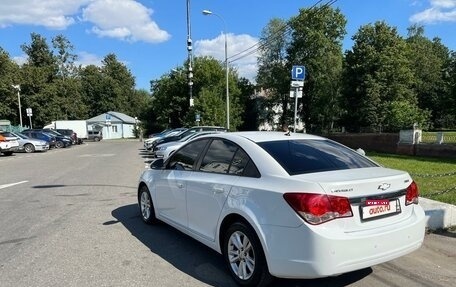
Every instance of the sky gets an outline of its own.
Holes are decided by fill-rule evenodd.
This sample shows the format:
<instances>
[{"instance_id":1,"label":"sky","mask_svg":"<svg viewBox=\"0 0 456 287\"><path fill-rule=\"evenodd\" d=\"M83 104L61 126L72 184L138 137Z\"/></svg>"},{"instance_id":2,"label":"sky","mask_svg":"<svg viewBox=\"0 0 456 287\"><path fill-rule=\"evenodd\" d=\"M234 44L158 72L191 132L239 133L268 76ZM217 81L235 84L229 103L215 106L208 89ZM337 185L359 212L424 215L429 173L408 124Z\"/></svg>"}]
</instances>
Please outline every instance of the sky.
<instances>
[{"instance_id":1,"label":"sky","mask_svg":"<svg viewBox=\"0 0 456 287\"><path fill-rule=\"evenodd\" d=\"M77 64L85 66L90 64L101 65L101 60L109 53L115 53L118 60L125 64L136 80L136 88L150 90L150 82L182 66L187 58L187 2L190 8L189 18L194 56L211 56L223 62L225 58L225 34L229 57L253 47L257 44L263 30L271 19L276 18L287 20L299 14L299 9L308 8L316 4L319 0L146 0L1 0L0 9L0 45L17 63L25 63L26 57L20 46L31 42L31 33L37 33L46 38L50 47L52 38L62 33L74 46L73 53L78 56ZM343 43L343 50L350 50L353 42L351 38L361 26L378 21L384 21L390 25L396 27L400 35L406 36L408 27L416 23L424 26L426 36L431 39L438 36L450 50L456 51L456 0L337 0L331 5L340 9L347 19L347 34ZM254 82L256 74L256 53L235 61L230 62L230 66L235 67L240 75ZM213 15L203 15L202 10L211 10ZM330 0L321 0L320 5L328 2Z\"/></svg>"}]
</instances>

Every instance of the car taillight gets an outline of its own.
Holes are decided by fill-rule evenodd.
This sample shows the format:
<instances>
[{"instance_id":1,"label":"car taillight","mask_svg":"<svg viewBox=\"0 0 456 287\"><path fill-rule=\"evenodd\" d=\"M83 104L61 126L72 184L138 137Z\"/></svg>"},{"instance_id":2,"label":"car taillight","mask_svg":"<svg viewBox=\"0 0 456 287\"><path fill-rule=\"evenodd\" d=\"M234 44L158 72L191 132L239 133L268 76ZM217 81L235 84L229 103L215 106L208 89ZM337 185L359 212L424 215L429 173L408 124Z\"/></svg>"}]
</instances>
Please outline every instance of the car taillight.
<instances>
[{"instance_id":1,"label":"car taillight","mask_svg":"<svg viewBox=\"0 0 456 287\"><path fill-rule=\"evenodd\" d=\"M291 207L307 222L314 225L319 224L338 218L353 216L349 200L345 197L335 196L323 194L303 193L284 193L284 198Z\"/></svg>"},{"instance_id":2,"label":"car taillight","mask_svg":"<svg viewBox=\"0 0 456 287\"><path fill-rule=\"evenodd\" d=\"M413 180L412 182L409 186L406 191L406 200L405 205L416 204L418 204L419 196L419 190L417 185Z\"/></svg>"}]
</instances>

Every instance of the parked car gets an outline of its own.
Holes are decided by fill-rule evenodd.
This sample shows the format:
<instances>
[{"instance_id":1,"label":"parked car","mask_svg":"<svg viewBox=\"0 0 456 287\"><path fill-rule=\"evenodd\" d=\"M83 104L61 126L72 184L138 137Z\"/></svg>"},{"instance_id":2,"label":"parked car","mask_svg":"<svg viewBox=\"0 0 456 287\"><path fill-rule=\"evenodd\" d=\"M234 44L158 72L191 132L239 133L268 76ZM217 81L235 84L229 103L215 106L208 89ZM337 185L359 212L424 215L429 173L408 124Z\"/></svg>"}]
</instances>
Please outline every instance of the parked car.
<instances>
[{"instance_id":1,"label":"parked car","mask_svg":"<svg viewBox=\"0 0 456 287\"><path fill-rule=\"evenodd\" d=\"M407 172L382 167L368 158L347 147L325 138L305 134L274 132L238 132L205 135L191 141L172 154L167 160L157 159L140 176L138 188L139 212L144 223L153 223L159 220L168 224L222 254L230 273L238 284L245 286L261 286L275 277L296 278L315 278L331 276L365 268L400 257L419 248L423 242L425 231L425 214L418 202L419 194L417 185Z\"/></svg>"},{"instance_id":2,"label":"parked car","mask_svg":"<svg viewBox=\"0 0 456 287\"><path fill-rule=\"evenodd\" d=\"M154 135L150 138L146 139L144 142L144 148L148 150L152 150L153 143L158 140L162 138L176 135L188 129L186 128L177 128L175 129L168 129L160 133Z\"/></svg>"},{"instance_id":3,"label":"parked car","mask_svg":"<svg viewBox=\"0 0 456 287\"><path fill-rule=\"evenodd\" d=\"M78 138L78 136L76 132L75 132L71 129L55 129L57 132L68 137L72 140L72 144L76 145L77 144L82 144L82 142L83 142L81 138Z\"/></svg>"},{"instance_id":4,"label":"parked car","mask_svg":"<svg viewBox=\"0 0 456 287\"><path fill-rule=\"evenodd\" d=\"M99 141L103 139L102 131L88 131L88 139L91 140L98 142Z\"/></svg>"},{"instance_id":5,"label":"parked car","mask_svg":"<svg viewBox=\"0 0 456 287\"><path fill-rule=\"evenodd\" d=\"M44 133L49 135L55 138L55 142L54 147L57 148L65 148L72 145L72 139L59 133L54 130L50 129L27 129L29 130L25 130L21 133L32 131ZM51 146L52 148L52 143Z\"/></svg>"},{"instance_id":6,"label":"parked car","mask_svg":"<svg viewBox=\"0 0 456 287\"><path fill-rule=\"evenodd\" d=\"M18 150L19 144L16 138L13 134L4 131L0 131L0 154L5 154L3 155L9 156L11 155Z\"/></svg>"},{"instance_id":7,"label":"parked car","mask_svg":"<svg viewBox=\"0 0 456 287\"><path fill-rule=\"evenodd\" d=\"M154 157L158 158L162 158L166 159L169 155L178 149L186 143L191 140L200 136L208 134L217 133L216 131L203 131L199 132L193 133L177 141L164 143L157 145L154 149Z\"/></svg>"},{"instance_id":8,"label":"parked car","mask_svg":"<svg viewBox=\"0 0 456 287\"><path fill-rule=\"evenodd\" d=\"M53 136L47 133L41 131L31 130L25 130L20 133L28 137L45 141L48 143L50 148L54 148L56 145L56 138Z\"/></svg>"},{"instance_id":9,"label":"parked car","mask_svg":"<svg viewBox=\"0 0 456 287\"><path fill-rule=\"evenodd\" d=\"M30 138L20 133L10 133L13 135L17 138L19 144L18 151L23 151L27 153L31 153L36 151L40 151L44 152L48 150L49 150L49 143L43 140L36 139Z\"/></svg>"},{"instance_id":10,"label":"parked car","mask_svg":"<svg viewBox=\"0 0 456 287\"><path fill-rule=\"evenodd\" d=\"M189 135L190 134L203 131L214 131L225 132L228 130L224 127L216 126L194 126L196 127L189 128L176 135L164 137L157 140L152 143L151 150L154 150L155 147L160 144L175 141L177 141Z\"/></svg>"},{"instance_id":11,"label":"parked car","mask_svg":"<svg viewBox=\"0 0 456 287\"><path fill-rule=\"evenodd\" d=\"M72 145L73 143L73 141L71 137L66 135L64 135L53 129L42 129L42 131L50 134L56 138L56 148L65 148Z\"/></svg>"}]
</instances>

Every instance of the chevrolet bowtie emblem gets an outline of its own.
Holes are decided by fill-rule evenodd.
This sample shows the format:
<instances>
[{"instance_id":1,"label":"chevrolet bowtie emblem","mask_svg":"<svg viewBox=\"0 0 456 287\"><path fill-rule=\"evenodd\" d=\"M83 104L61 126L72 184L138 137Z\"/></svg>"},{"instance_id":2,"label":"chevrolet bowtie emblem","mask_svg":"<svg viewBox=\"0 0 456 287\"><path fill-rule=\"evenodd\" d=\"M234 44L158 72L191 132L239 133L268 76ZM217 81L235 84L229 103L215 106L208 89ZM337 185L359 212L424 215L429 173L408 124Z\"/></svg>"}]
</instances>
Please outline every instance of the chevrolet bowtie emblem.
<instances>
[{"instance_id":1,"label":"chevrolet bowtie emblem","mask_svg":"<svg viewBox=\"0 0 456 287\"><path fill-rule=\"evenodd\" d=\"M391 184L385 183L381 183L383 184L379 185L377 189L380 189L384 191L390 188Z\"/></svg>"}]
</instances>

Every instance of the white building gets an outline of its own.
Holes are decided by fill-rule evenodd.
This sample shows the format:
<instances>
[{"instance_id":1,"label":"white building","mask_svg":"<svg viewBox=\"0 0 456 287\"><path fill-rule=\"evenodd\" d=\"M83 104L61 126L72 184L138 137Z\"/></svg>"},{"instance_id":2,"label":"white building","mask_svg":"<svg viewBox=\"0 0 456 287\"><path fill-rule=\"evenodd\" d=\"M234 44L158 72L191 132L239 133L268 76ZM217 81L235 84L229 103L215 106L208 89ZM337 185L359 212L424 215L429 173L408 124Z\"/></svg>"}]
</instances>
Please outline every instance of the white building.
<instances>
[{"instance_id":1,"label":"white building","mask_svg":"<svg viewBox=\"0 0 456 287\"><path fill-rule=\"evenodd\" d=\"M135 127L139 122L138 120L132 117L125 114L118 112L110 111L87 120L87 127L88 131L102 131L103 139L135 138L135 132L134 134Z\"/></svg>"}]
</instances>

